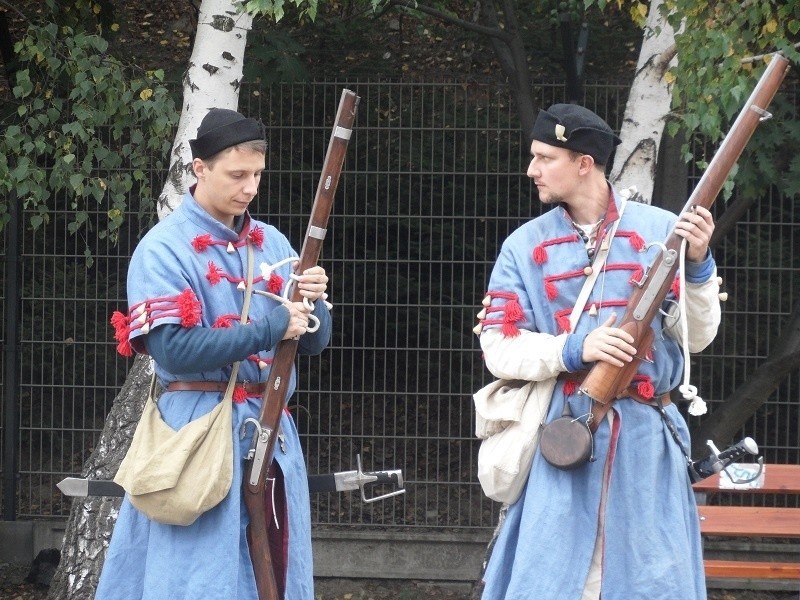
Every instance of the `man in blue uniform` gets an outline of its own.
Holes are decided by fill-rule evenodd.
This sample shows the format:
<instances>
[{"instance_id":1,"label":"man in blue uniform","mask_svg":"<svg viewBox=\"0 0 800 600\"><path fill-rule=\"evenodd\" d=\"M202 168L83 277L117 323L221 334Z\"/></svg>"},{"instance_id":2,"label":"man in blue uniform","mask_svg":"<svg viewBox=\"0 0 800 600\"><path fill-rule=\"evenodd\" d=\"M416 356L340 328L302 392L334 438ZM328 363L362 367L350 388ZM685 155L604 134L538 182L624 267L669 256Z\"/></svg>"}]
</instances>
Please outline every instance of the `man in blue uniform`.
<instances>
[{"instance_id":1,"label":"man in blue uniform","mask_svg":"<svg viewBox=\"0 0 800 600\"><path fill-rule=\"evenodd\" d=\"M570 471L553 467L537 451L523 495L509 507L485 573L485 600L692 600L706 598L698 520L685 457L652 402L660 397L686 448L690 446L687 425L677 408L665 394L679 385L684 363L675 318L660 315L653 321L654 341L640 364L626 397L616 400L594 434L594 460ZM606 181L605 167L619 139L599 116L578 105L559 104L539 113L532 134L531 161L527 174L537 187L540 201L553 208L514 231L506 240L493 269L484 306L480 341L487 367L499 379L536 381L558 377L546 421L560 417L566 403L575 417L584 418L591 412L591 399L579 393L580 377L598 360L621 366L634 360L633 337L615 325L651 257L643 250L650 242L664 242L676 221L676 215L641 202L628 201ZM665 311L684 293L689 321L688 351L700 351L714 339L720 318L717 277L708 245L714 226L710 212L702 208L677 218L676 234L686 239L685 290L675 281ZM603 242L614 242L574 329L568 319Z\"/></svg>"},{"instance_id":2,"label":"man in blue uniform","mask_svg":"<svg viewBox=\"0 0 800 600\"><path fill-rule=\"evenodd\" d=\"M332 321L324 299L328 278L320 266L309 269L293 282L314 307L281 300L297 254L287 239L274 226L254 220L248 212L265 166L265 130L261 123L228 109L211 109L201 122L196 139L190 141L197 182L184 197L180 206L145 235L133 254L128 274L128 314L116 313L113 320L121 354L129 356L135 351L153 357L157 379L165 390L157 403L165 421L175 429L211 411L222 399L234 362L240 361L233 401L234 474L231 488L224 500L188 526L165 525L148 519L125 499L111 540L96 596L98 600L116 599L215 598L256 600L257 592L246 537L247 515L241 495L244 458L251 445L251 436L239 439L244 420L257 417L273 351L279 341L299 336L300 353L319 354L329 342ZM273 560L277 582L286 600L314 600L310 529L310 506L306 472L298 435L291 416L284 411L274 461L275 482L265 498L273 518ZM247 325L239 323L247 277L248 246L255 254L254 289L273 293L252 295ZM307 332L311 313L320 324L313 333ZM289 396L294 391L294 371Z\"/></svg>"}]
</instances>

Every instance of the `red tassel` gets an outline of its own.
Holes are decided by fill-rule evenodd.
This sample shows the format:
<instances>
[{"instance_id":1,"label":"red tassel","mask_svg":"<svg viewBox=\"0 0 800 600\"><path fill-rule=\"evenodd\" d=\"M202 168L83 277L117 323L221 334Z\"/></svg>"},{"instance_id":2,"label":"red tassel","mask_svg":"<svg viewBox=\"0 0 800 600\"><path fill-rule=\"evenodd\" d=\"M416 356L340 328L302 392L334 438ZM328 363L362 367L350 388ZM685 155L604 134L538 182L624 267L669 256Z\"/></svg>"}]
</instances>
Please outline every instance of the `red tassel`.
<instances>
[{"instance_id":1,"label":"red tassel","mask_svg":"<svg viewBox=\"0 0 800 600\"><path fill-rule=\"evenodd\" d=\"M562 332L569 333L571 332L571 326L569 321L569 317L566 315L559 315L555 318L560 331Z\"/></svg>"},{"instance_id":2,"label":"red tassel","mask_svg":"<svg viewBox=\"0 0 800 600\"><path fill-rule=\"evenodd\" d=\"M202 234L204 235L199 235L194 238L191 243L196 252L200 253L207 249L213 243L212 238L210 234Z\"/></svg>"},{"instance_id":3,"label":"red tassel","mask_svg":"<svg viewBox=\"0 0 800 600\"><path fill-rule=\"evenodd\" d=\"M212 286L218 284L221 280L221 270L217 267L213 261L209 261L208 265L209 269L206 277Z\"/></svg>"},{"instance_id":4,"label":"red tassel","mask_svg":"<svg viewBox=\"0 0 800 600\"><path fill-rule=\"evenodd\" d=\"M533 260L536 264L542 264L547 261L548 257L547 252L544 246L540 245L534 248L532 256Z\"/></svg>"},{"instance_id":5,"label":"red tassel","mask_svg":"<svg viewBox=\"0 0 800 600\"><path fill-rule=\"evenodd\" d=\"M651 382L649 380L640 382L637 386L637 393L645 399L650 400L654 395L654 388Z\"/></svg>"},{"instance_id":6,"label":"red tassel","mask_svg":"<svg viewBox=\"0 0 800 600\"><path fill-rule=\"evenodd\" d=\"M115 335L118 335L120 331L127 331L129 324L129 320L128 316L123 313L119 311L114 311L110 319L110 323L115 330Z\"/></svg>"},{"instance_id":7,"label":"red tassel","mask_svg":"<svg viewBox=\"0 0 800 600\"><path fill-rule=\"evenodd\" d=\"M640 267L636 268L630 278L629 281L630 284L633 285L642 280L643 274L643 269L640 265Z\"/></svg>"},{"instance_id":8,"label":"red tassel","mask_svg":"<svg viewBox=\"0 0 800 600\"><path fill-rule=\"evenodd\" d=\"M230 328L233 322L241 318L237 315L227 314L218 317L213 324L211 328Z\"/></svg>"},{"instance_id":9,"label":"red tassel","mask_svg":"<svg viewBox=\"0 0 800 600\"><path fill-rule=\"evenodd\" d=\"M110 322L115 330L114 337L117 342L117 352L121 355L128 358L133 356L134 352L129 340L130 328L129 329L130 320L128 316L118 311L113 311Z\"/></svg>"},{"instance_id":10,"label":"red tassel","mask_svg":"<svg viewBox=\"0 0 800 600\"><path fill-rule=\"evenodd\" d=\"M120 340L117 346L117 350L119 354L127 358L133 357L134 352L129 340L128 341L127 336L124 340Z\"/></svg>"},{"instance_id":11,"label":"red tassel","mask_svg":"<svg viewBox=\"0 0 800 600\"><path fill-rule=\"evenodd\" d=\"M570 380L565 382L563 389L565 396L569 396L575 393L578 386L578 382Z\"/></svg>"},{"instance_id":12,"label":"red tassel","mask_svg":"<svg viewBox=\"0 0 800 600\"><path fill-rule=\"evenodd\" d=\"M505 321L502 326L501 331L505 337L517 337L520 333L517 327L513 322Z\"/></svg>"},{"instance_id":13,"label":"red tassel","mask_svg":"<svg viewBox=\"0 0 800 600\"><path fill-rule=\"evenodd\" d=\"M283 288L284 281L282 277L277 274L273 272L270 276L267 286L268 291L274 294L279 294Z\"/></svg>"},{"instance_id":14,"label":"red tassel","mask_svg":"<svg viewBox=\"0 0 800 600\"><path fill-rule=\"evenodd\" d=\"M192 327L200 323L201 315L202 314L201 305L194 293L189 287L178 296L177 300L178 308L182 326L187 327Z\"/></svg>"},{"instance_id":15,"label":"red tassel","mask_svg":"<svg viewBox=\"0 0 800 600\"><path fill-rule=\"evenodd\" d=\"M264 235L263 228L256 226L251 230L249 234L249 238L256 247L261 248L264 240Z\"/></svg>"},{"instance_id":16,"label":"red tassel","mask_svg":"<svg viewBox=\"0 0 800 600\"><path fill-rule=\"evenodd\" d=\"M681 289L680 286L680 279L676 277L673 281L670 289L676 298L680 298Z\"/></svg>"},{"instance_id":17,"label":"red tassel","mask_svg":"<svg viewBox=\"0 0 800 600\"><path fill-rule=\"evenodd\" d=\"M248 395L246 389L242 386L237 385L234 389L232 398L234 403L241 404L245 402Z\"/></svg>"},{"instance_id":18,"label":"red tassel","mask_svg":"<svg viewBox=\"0 0 800 600\"><path fill-rule=\"evenodd\" d=\"M545 290L547 298L551 301L558 297L558 291L554 283L550 281L545 281Z\"/></svg>"},{"instance_id":19,"label":"red tassel","mask_svg":"<svg viewBox=\"0 0 800 600\"><path fill-rule=\"evenodd\" d=\"M516 299L513 299L508 301L505 305L505 321L516 323L517 322L524 319L524 314L521 307L519 303Z\"/></svg>"}]
</instances>

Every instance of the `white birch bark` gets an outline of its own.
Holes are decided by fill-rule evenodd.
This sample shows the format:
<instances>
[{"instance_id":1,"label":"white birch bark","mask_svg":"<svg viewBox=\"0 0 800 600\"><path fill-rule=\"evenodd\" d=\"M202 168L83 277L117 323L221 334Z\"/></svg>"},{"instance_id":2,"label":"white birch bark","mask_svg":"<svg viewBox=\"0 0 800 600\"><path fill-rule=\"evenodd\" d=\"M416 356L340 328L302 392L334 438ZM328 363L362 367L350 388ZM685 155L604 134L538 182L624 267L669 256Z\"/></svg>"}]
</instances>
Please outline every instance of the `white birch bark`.
<instances>
[{"instance_id":1,"label":"white birch bark","mask_svg":"<svg viewBox=\"0 0 800 600\"><path fill-rule=\"evenodd\" d=\"M203 0L200 9L197 32L188 67L183 80L183 101L181 115L170 158L170 167L167 179L158 201L158 215L161 220L179 205L184 194L194 181L191 152L188 141L194 138L203 117L210 108L224 108L237 110L247 35L252 27L254 15L238 10L236 0Z\"/></svg>"},{"instance_id":2,"label":"white birch bark","mask_svg":"<svg viewBox=\"0 0 800 600\"><path fill-rule=\"evenodd\" d=\"M671 89L664 76L670 66L676 61L674 31L661 16L660 11L663 0L652 0L650 7L635 76L626 106L620 134L622 142L617 148L610 179L619 188L635 187L647 202L651 201L659 148L667 117L670 111Z\"/></svg>"}]
</instances>

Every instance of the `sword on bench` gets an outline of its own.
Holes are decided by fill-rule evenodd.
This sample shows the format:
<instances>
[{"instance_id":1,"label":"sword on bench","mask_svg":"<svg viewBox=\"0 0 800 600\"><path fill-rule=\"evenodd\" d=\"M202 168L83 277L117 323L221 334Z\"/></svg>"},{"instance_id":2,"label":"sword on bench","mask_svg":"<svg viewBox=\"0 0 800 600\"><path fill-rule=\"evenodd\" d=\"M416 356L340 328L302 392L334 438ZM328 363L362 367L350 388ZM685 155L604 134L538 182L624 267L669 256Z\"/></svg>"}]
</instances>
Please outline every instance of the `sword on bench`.
<instances>
[{"instance_id":1,"label":"sword on bench","mask_svg":"<svg viewBox=\"0 0 800 600\"><path fill-rule=\"evenodd\" d=\"M332 473L308 475L308 484L310 493L339 492L359 490L363 502L372 503L405 493L403 477L401 469L363 472L360 453L357 457L357 469ZM58 489L67 497L90 497L94 496L121 497L125 494L124 489L112 480L106 480L72 477L68 477L57 483ZM378 488L382 486L390 486L398 488L388 492L367 495L367 489Z\"/></svg>"}]
</instances>

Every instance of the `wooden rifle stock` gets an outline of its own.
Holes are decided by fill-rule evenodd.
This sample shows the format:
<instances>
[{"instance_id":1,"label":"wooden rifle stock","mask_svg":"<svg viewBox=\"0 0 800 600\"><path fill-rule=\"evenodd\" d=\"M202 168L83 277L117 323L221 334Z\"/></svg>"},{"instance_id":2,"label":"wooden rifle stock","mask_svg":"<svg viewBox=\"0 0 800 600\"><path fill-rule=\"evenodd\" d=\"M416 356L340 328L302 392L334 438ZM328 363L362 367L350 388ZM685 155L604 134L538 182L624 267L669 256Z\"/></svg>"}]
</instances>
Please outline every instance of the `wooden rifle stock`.
<instances>
[{"instance_id":1,"label":"wooden rifle stock","mask_svg":"<svg viewBox=\"0 0 800 600\"><path fill-rule=\"evenodd\" d=\"M691 211L695 206L711 207L735 164L759 123L770 116L766 110L781 84L788 70L789 61L780 54L775 54L703 175L680 214ZM628 302L625 312L618 327L633 335L637 358L645 355L653 340L651 325L669 291L679 265L678 259L682 238L673 230L664 243L664 248L654 260L637 286ZM639 359L635 359L623 367L617 367L606 362L598 361L591 369L581 385L580 392L605 405L625 392L637 371Z\"/></svg>"},{"instance_id":2,"label":"wooden rifle stock","mask_svg":"<svg viewBox=\"0 0 800 600\"><path fill-rule=\"evenodd\" d=\"M243 495L250 521L247 531L248 543L257 586L259 600L281 600L273 570L269 545L265 509L265 487L267 470L272 461L282 413L285 407L287 390L298 347L298 339L282 340L276 347L259 417L261 429L257 431L253 454L248 460L243 480ZM313 205L308 227L295 272L300 275L307 269L317 264L325 235L333 201L356 113L359 97L352 91L345 89L342 93ZM294 302L303 301L296 285L292 290L290 300Z\"/></svg>"}]
</instances>

